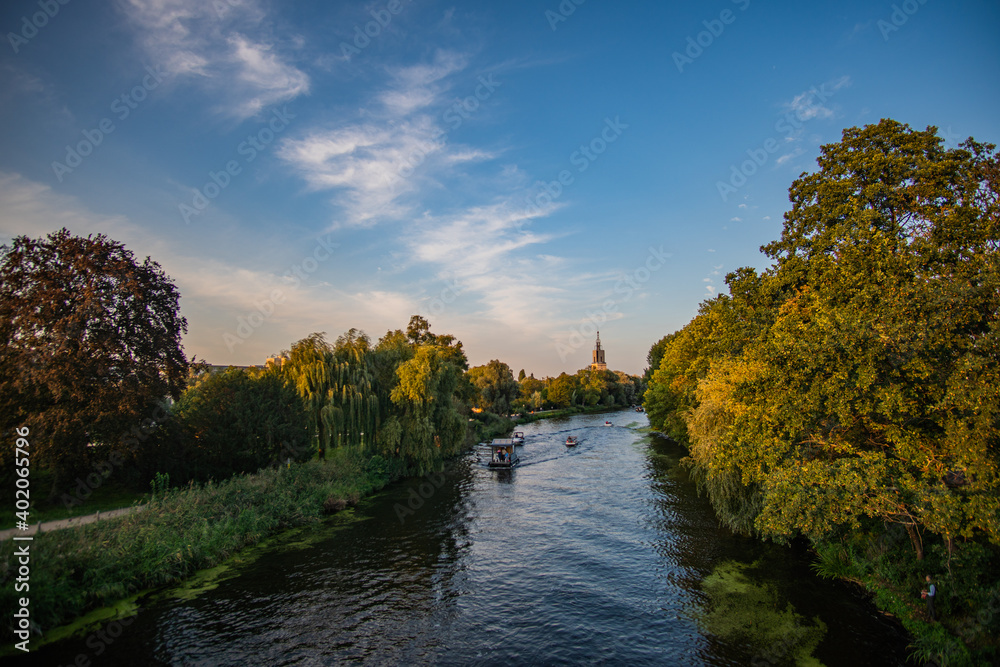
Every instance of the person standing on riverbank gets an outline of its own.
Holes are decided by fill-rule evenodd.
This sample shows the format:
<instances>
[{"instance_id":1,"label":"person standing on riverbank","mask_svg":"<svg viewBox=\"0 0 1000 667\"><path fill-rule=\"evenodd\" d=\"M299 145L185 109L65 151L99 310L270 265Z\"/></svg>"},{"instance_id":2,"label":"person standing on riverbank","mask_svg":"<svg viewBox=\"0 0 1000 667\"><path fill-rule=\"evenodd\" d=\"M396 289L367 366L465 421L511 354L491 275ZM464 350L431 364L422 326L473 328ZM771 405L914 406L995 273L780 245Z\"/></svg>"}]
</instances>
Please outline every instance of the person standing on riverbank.
<instances>
[{"instance_id":1,"label":"person standing on riverbank","mask_svg":"<svg viewBox=\"0 0 1000 667\"><path fill-rule=\"evenodd\" d=\"M925 579L927 583L927 588L922 591L922 595L926 600L928 614L932 621L936 621L936 616L934 604L934 601L936 593L936 587L932 581L932 576L928 574Z\"/></svg>"}]
</instances>

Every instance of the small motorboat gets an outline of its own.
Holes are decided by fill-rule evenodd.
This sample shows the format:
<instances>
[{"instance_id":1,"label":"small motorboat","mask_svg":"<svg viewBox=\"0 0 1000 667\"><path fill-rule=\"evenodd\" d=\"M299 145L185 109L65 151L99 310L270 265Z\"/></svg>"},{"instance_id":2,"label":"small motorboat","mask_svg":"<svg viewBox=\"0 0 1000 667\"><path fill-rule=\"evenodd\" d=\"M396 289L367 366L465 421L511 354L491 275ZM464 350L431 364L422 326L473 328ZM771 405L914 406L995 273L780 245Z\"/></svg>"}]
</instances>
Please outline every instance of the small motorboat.
<instances>
[{"instance_id":1,"label":"small motorboat","mask_svg":"<svg viewBox=\"0 0 1000 667\"><path fill-rule=\"evenodd\" d=\"M604 426L609 427L613 426L613 424L609 421L605 421Z\"/></svg>"},{"instance_id":2,"label":"small motorboat","mask_svg":"<svg viewBox=\"0 0 1000 667\"><path fill-rule=\"evenodd\" d=\"M520 446L524 444L524 436L523 432L515 431L510 439L515 443L513 444Z\"/></svg>"},{"instance_id":3,"label":"small motorboat","mask_svg":"<svg viewBox=\"0 0 1000 667\"><path fill-rule=\"evenodd\" d=\"M572 436L568 436L565 442L566 447L572 447L577 445L578 444L578 440L576 437Z\"/></svg>"},{"instance_id":4,"label":"small motorboat","mask_svg":"<svg viewBox=\"0 0 1000 667\"><path fill-rule=\"evenodd\" d=\"M491 459L488 465L492 468L511 468L519 462L519 457L517 457L514 451L515 444L513 439L495 439L490 443L491 453Z\"/></svg>"}]
</instances>

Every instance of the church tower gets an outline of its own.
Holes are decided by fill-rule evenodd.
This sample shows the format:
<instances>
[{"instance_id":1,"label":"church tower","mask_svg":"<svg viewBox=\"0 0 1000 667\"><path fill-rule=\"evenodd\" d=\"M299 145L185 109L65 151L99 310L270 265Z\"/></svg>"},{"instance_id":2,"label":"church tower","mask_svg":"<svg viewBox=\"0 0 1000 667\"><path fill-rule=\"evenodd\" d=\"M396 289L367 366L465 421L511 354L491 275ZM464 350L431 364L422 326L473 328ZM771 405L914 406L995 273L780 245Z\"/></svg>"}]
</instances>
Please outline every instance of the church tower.
<instances>
[{"instance_id":1,"label":"church tower","mask_svg":"<svg viewBox=\"0 0 1000 667\"><path fill-rule=\"evenodd\" d=\"M599 331L597 333L596 345L593 354L593 362L591 365L591 370L599 370L604 371L608 369L605 361L605 351L602 349L600 340Z\"/></svg>"}]
</instances>

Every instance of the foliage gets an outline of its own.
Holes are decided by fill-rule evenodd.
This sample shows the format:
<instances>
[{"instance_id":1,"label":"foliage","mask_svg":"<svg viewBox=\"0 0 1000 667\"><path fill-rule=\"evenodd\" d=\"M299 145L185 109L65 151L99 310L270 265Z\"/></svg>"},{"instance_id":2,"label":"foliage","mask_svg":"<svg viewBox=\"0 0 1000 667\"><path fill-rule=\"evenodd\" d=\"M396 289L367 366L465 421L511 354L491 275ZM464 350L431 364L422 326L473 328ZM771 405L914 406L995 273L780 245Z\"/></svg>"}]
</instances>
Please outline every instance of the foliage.
<instances>
[{"instance_id":1,"label":"foliage","mask_svg":"<svg viewBox=\"0 0 1000 667\"><path fill-rule=\"evenodd\" d=\"M270 468L251 475L237 475L225 481L165 491L160 485L155 503L127 516L45 534L47 548L32 552L32 619L44 632L65 623L91 609L101 607L143 590L180 582L197 571L217 565L239 551L289 527L318 524L328 511L323 507L331 498L341 501L333 504L347 506L405 474L402 465L342 447L322 462L314 461L289 467ZM17 572L16 542L0 542L0 604L11 610L16 606L13 580ZM12 626L5 624L1 632L6 640L12 639Z\"/></svg>"},{"instance_id":2,"label":"foliage","mask_svg":"<svg viewBox=\"0 0 1000 667\"><path fill-rule=\"evenodd\" d=\"M185 483L190 480L224 479L235 473L253 472L261 468L285 463L288 459L303 461L311 458L305 410L292 385L275 370L256 372L230 368L220 373L208 373L187 390L175 406L173 412L181 436L176 444L185 453L181 457L176 450L162 462L163 469L171 471L176 482Z\"/></svg>"},{"instance_id":3,"label":"foliage","mask_svg":"<svg viewBox=\"0 0 1000 667\"><path fill-rule=\"evenodd\" d=\"M331 448L350 446L402 459L416 475L430 469L442 458L456 453L466 437L463 398L467 389L463 382L463 372L468 366L461 344L454 336L432 334L427 320L413 315L405 334L400 330L390 331L373 347L367 335L355 329L348 330L331 346L320 332L294 343L280 367L280 374L295 387L305 406L311 439L320 458Z\"/></svg>"},{"instance_id":4,"label":"foliage","mask_svg":"<svg viewBox=\"0 0 1000 667\"><path fill-rule=\"evenodd\" d=\"M779 596L772 586L755 582L745 575L745 570L752 567L733 561L720 563L701 583L709 598L709 609L698 616L701 625L710 633L733 642L740 642L753 649L754 655L753 664L773 664L818 665L823 664L811 655L826 635L826 625L817 616L809 623L789 602L783 610L779 606Z\"/></svg>"},{"instance_id":5,"label":"foliage","mask_svg":"<svg viewBox=\"0 0 1000 667\"><path fill-rule=\"evenodd\" d=\"M498 360L491 360L488 364L471 368L468 372L468 377L478 391L478 406L493 413L504 415L510 413L515 399L520 395L520 384L514 380L513 373L508 365Z\"/></svg>"},{"instance_id":6,"label":"foliage","mask_svg":"<svg viewBox=\"0 0 1000 667\"><path fill-rule=\"evenodd\" d=\"M0 250L0 429L5 433L18 426L30 428L33 465L47 466L54 472L52 494L65 489L74 475L86 469L90 460L89 445L98 443L124 451L123 437L153 415L157 404L167 396L179 396L187 367L180 340L187 323L179 314L179 293L157 263L148 258L140 264L123 245L102 236L75 237L65 228L38 240L21 235ZM5 460L1 468L9 474L9 463Z\"/></svg>"},{"instance_id":7,"label":"foliage","mask_svg":"<svg viewBox=\"0 0 1000 667\"><path fill-rule=\"evenodd\" d=\"M653 425L690 446L692 470L726 524L781 541L803 534L818 544L850 534L903 536L891 549L897 561L908 545L915 564L936 552L935 567L953 567L979 550L1000 548L1000 245L1000 164L994 146L969 139L958 148L946 149L933 127L921 132L887 119L876 125L844 130L842 142L822 147L818 170L793 182L781 238L761 248L775 263L763 273L744 268L727 276L730 293L704 303L689 325L657 342L649 352L653 370L644 403ZM981 562L964 568L966 577L988 588L997 577ZM901 587L899 571L892 576L859 579L885 590ZM868 563L869 546L858 544L845 558ZM974 587L966 589L956 610L975 608Z\"/></svg>"}]
</instances>

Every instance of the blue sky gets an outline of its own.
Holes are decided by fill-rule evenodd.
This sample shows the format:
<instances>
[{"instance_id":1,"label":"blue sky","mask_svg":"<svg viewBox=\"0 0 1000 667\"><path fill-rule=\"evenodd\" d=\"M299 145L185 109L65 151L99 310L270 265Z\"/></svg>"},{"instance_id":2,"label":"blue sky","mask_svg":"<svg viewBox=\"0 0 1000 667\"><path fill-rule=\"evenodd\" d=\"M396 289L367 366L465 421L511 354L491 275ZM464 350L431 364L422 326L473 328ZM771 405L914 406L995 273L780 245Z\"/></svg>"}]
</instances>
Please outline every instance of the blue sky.
<instances>
[{"instance_id":1,"label":"blue sky","mask_svg":"<svg viewBox=\"0 0 1000 667\"><path fill-rule=\"evenodd\" d=\"M725 289L724 275L741 266L766 267L758 246L779 236L790 182L814 166L821 144L838 141L842 129L892 118L920 129L935 124L950 147L969 136L994 143L1000 140L1000 5L994 2L873 2L801 3L748 0L689 3L585 2L266 2L254 0L9 0L0 10L0 120L0 243L22 234L41 236L64 226L77 234L103 233L161 264L181 290L186 354L218 364L257 364L315 330L333 337L354 326L377 338L421 313L436 331L461 338L474 366L496 358L540 376L574 371L589 363L597 324L612 368L640 374L650 344L687 323L703 299Z\"/></svg>"}]
</instances>

